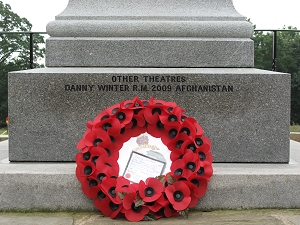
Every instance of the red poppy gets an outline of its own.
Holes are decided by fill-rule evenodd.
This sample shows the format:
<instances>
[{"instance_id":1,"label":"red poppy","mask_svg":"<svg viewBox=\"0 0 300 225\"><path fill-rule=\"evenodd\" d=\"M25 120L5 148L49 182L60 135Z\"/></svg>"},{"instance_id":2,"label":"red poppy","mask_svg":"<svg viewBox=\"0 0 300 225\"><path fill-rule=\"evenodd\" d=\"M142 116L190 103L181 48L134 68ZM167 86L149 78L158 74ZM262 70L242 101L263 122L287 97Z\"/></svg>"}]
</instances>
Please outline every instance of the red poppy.
<instances>
[{"instance_id":1,"label":"red poppy","mask_svg":"<svg viewBox=\"0 0 300 225\"><path fill-rule=\"evenodd\" d=\"M187 118L187 119L183 121L181 125L180 130L179 132L181 133L185 133L186 135L190 137L194 137L196 134L196 130L195 123L193 118Z\"/></svg>"},{"instance_id":2,"label":"red poppy","mask_svg":"<svg viewBox=\"0 0 300 225\"><path fill-rule=\"evenodd\" d=\"M209 139L205 136L196 136L194 140L194 142L197 148L196 152L198 152L201 161L207 161L211 163L212 163L212 156L210 151L211 147L211 143Z\"/></svg>"},{"instance_id":3,"label":"red poppy","mask_svg":"<svg viewBox=\"0 0 300 225\"><path fill-rule=\"evenodd\" d=\"M190 191L189 187L184 183L179 181L177 181L170 185L165 188L165 192L170 202L175 210L185 210L191 202Z\"/></svg>"},{"instance_id":4,"label":"red poppy","mask_svg":"<svg viewBox=\"0 0 300 225\"><path fill-rule=\"evenodd\" d=\"M162 207L164 206L160 204L156 201L152 201L154 202L146 202L145 204L149 209L151 212L156 212Z\"/></svg>"},{"instance_id":5,"label":"red poppy","mask_svg":"<svg viewBox=\"0 0 300 225\"><path fill-rule=\"evenodd\" d=\"M115 115L118 110L120 110L121 106L121 104L116 104L114 105L113 105L108 108L104 110L107 114L111 116ZM105 115L103 119L103 116L101 120L102 120L107 117Z\"/></svg>"},{"instance_id":6,"label":"red poppy","mask_svg":"<svg viewBox=\"0 0 300 225\"><path fill-rule=\"evenodd\" d=\"M90 177L83 182L80 184L82 184L81 186L82 190L86 195L87 197L92 198L92 199L96 197L95 194L96 191L97 193L100 189L99 183L100 184L95 177L92 176Z\"/></svg>"},{"instance_id":7,"label":"red poppy","mask_svg":"<svg viewBox=\"0 0 300 225\"><path fill-rule=\"evenodd\" d=\"M108 157L108 155L102 155L102 156L98 158L96 163L96 167L98 171L107 175L107 174L111 174L113 176L118 176L119 172L119 165L117 161L115 161L115 159L111 157Z\"/></svg>"},{"instance_id":8,"label":"red poppy","mask_svg":"<svg viewBox=\"0 0 300 225\"><path fill-rule=\"evenodd\" d=\"M139 183L139 193L144 202L152 202L158 199L161 195L164 189L164 188L162 184L158 179L154 178L147 178L145 182L141 180Z\"/></svg>"},{"instance_id":9,"label":"red poppy","mask_svg":"<svg viewBox=\"0 0 300 225\"><path fill-rule=\"evenodd\" d=\"M183 154L184 152L184 148L183 150L182 146L185 141L189 141L188 137L185 133L181 133L178 135L167 144L168 149L170 149L172 151L178 149L176 150L181 150Z\"/></svg>"},{"instance_id":10,"label":"red poppy","mask_svg":"<svg viewBox=\"0 0 300 225\"><path fill-rule=\"evenodd\" d=\"M154 125L159 121L161 116L165 116L169 114L167 110L168 108L169 107L165 105L161 102L156 102L152 99L151 98L149 103L144 110L144 115L145 119L149 124Z\"/></svg>"},{"instance_id":11,"label":"red poppy","mask_svg":"<svg viewBox=\"0 0 300 225\"><path fill-rule=\"evenodd\" d=\"M134 114L132 119L130 123L128 123L125 127L126 130L129 130L130 128L131 136L131 137L135 137L141 134L141 133L145 133L147 129L146 125L145 127L146 122L143 116L141 115L144 112L140 111L141 114L137 113L139 114Z\"/></svg>"},{"instance_id":12,"label":"red poppy","mask_svg":"<svg viewBox=\"0 0 300 225\"><path fill-rule=\"evenodd\" d=\"M118 119L122 127L129 123L132 119L134 113L133 110L127 109L125 109L124 105L123 107L123 103L121 103L120 106L121 108L117 110L115 114L114 113L114 118Z\"/></svg>"},{"instance_id":13,"label":"red poppy","mask_svg":"<svg viewBox=\"0 0 300 225\"><path fill-rule=\"evenodd\" d=\"M119 193L123 192L128 193L132 191L129 189L130 185L130 181L122 176L121 176L116 179L117 181L116 190L115 188L116 192L121 192Z\"/></svg>"},{"instance_id":14,"label":"red poppy","mask_svg":"<svg viewBox=\"0 0 300 225\"><path fill-rule=\"evenodd\" d=\"M203 196L206 192L208 184L207 179L204 179L206 178L199 176L196 175L189 177L187 181L182 181L188 185L191 191L196 198L199 198Z\"/></svg>"},{"instance_id":15,"label":"red poppy","mask_svg":"<svg viewBox=\"0 0 300 225\"><path fill-rule=\"evenodd\" d=\"M145 205L142 205L136 206L135 202L136 200L137 194L135 193L130 193L126 195L123 200L123 207L122 211L125 215L125 216L128 220L133 222L137 222L141 220L148 214L149 210Z\"/></svg>"},{"instance_id":16,"label":"red poppy","mask_svg":"<svg viewBox=\"0 0 300 225\"><path fill-rule=\"evenodd\" d=\"M145 131L151 135L156 138L162 138L162 137L166 132L164 128L164 126L159 119L156 124L147 124L147 130Z\"/></svg>"},{"instance_id":17,"label":"red poppy","mask_svg":"<svg viewBox=\"0 0 300 225\"><path fill-rule=\"evenodd\" d=\"M102 130L98 129L100 130L92 130L91 132L87 133L85 137L84 138L84 143L85 145L90 147L94 146L95 147L99 146L100 147L104 147L104 148L110 145L110 139L108 134L106 131Z\"/></svg>"},{"instance_id":18,"label":"red poppy","mask_svg":"<svg viewBox=\"0 0 300 225\"><path fill-rule=\"evenodd\" d=\"M102 182L101 185L103 192L116 204L120 204L122 202L120 198L120 197L115 189L116 189L117 184L117 180L113 178L105 177Z\"/></svg>"},{"instance_id":19,"label":"red poppy","mask_svg":"<svg viewBox=\"0 0 300 225\"><path fill-rule=\"evenodd\" d=\"M111 136L118 135L119 133L121 128L121 124L119 120L115 118L110 117L110 118L105 119L99 122L94 124L92 130L102 130L107 131L108 135L113 135Z\"/></svg>"},{"instance_id":20,"label":"red poppy","mask_svg":"<svg viewBox=\"0 0 300 225\"><path fill-rule=\"evenodd\" d=\"M76 176L80 181L84 180L90 176L93 176L95 172L96 169L94 164L90 161L81 161L77 162L76 172Z\"/></svg>"},{"instance_id":21,"label":"red poppy","mask_svg":"<svg viewBox=\"0 0 300 225\"><path fill-rule=\"evenodd\" d=\"M198 204L199 198L197 198L191 191L191 201L188 207L189 208L193 208Z\"/></svg>"},{"instance_id":22,"label":"red poppy","mask_svg":"<svg viewBox=\"0 0 300 225\"><path fill-rule=\"evenodd\" d=\"M190 176L194 175L199 169L200 167L199 161L199 157L197 153L192 153L194 152L190 151L183 155L182 159L178 159L171 164L171 168L170 168L172 173L177 176L181 176L187 178Z\"/></svg>"},{"instance_id":23,"label":"red poppy","mask_svg":"<svg viewBox=\"0 0 300 225\"><path fill-rule=\"evenodd\" d=\"M124 104L122 104L123 107L128 109L137 110L134 112L136 112L140 111L135 109L140 109L144 108L144 102L141 100L136 96L133 100L130 100L124 101Z\"/></svg>"},{"instance_id":24,"label":"red poppy","mask_svg":"<svg viewBox=\"0 0 300 225\"><path fill-rule=\"evenodd\" d=\"M165 206L169 204L169 201L164 191L161 196L156 200L156 202L163 206Z\"/></svg>"},{"instance_id":25,"label":"red poppy","mask_svg":"<svg viewBox=\"0 0 300 225\"><path fill-rule=\"evenodd\" d=\"M97 194L97 198L94 199L94 203L95 207L103 213L103 215L108 217L115 218L119 213L122 209L122 204L117 204L112 201L104 192L100 190Z\"/></svg>"},{"instance_id":26,"label":"red poppy","mask_svg":"<svg viewBox=\"0 0 300 225\"><path fill-rule=\"evenodd\" d=\"M206 161L202 161L204 162L200 162L200 168L198 169L196 174L201 177L202 177L208 181L209 181L211 176L212 176L213 172L213 169L211 163Z\"/></svg>"},{"instance_id":27,"label":"red poppy","mask_svg":"<svg viewBox=\"0 0 300 225\"><path fill-rule=\"evenodd\" d=\"M170 142L178 137L181 125L181 123L179 122L173 122L171 123L169 122L165 124L164 125L165 132L162 134L161 139L163 143L167 146L168 146Z\"/></svg>"},{"instance_id":28,"label":"red poppy","mask_svg":"<svg viewBox=\"0 0 300 225\"><path fill-rule=\"evenodd\" d=\"M182 113L184 111L179 107L165 107L165 110L169 113L165 113L160 116L160 120L161 120L163 124L175 122L180 122Z\"/></svg>"}]
</instances>

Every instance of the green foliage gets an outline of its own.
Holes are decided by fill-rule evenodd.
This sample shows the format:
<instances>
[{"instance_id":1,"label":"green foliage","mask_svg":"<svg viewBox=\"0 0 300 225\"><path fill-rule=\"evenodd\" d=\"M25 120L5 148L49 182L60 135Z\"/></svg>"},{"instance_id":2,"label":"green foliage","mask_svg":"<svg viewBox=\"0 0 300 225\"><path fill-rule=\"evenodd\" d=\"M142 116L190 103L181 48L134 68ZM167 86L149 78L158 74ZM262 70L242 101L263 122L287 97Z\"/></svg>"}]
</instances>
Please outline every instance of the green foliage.
<instances>
[{"instance_id":1,"label":"green foliage","mask_svg":"<svg viewBox=\"0 0 300 225\"><path fill-rule=\"evenodd\" d=\"M291 124L300 124L300 32L290 31L277 31L277 57L276 70L281 72L290 73L291 75ZM254 53L255 67L261 69L271 70L272 68L273 36L273 32L268 32L256 31L253 36L254 44ZM289 26L282 29L295 30L298 28Z\"/></svg>"},{"instance_id":2,"label":"green foliage","mask_svg":"<svg viewBox=\"0 0 300 225\"><path fill-rule=\"evenodd\" d=\"M0 34L0 127L6 126L5 121L8 114L7 99L8 99L7 88L7 84L8 72L22 70L29 68L30 48L30 38L29 34ZM21 32L30 31L33 25L25 18L20 17L12 11L10 6L0 1L0 31L7 32ZM39 45L44 43L44 37L35 33L34 38L34 67L42 67L37 62L39 59L44 57L45 49Z\"/></svg>"}]
</instances>

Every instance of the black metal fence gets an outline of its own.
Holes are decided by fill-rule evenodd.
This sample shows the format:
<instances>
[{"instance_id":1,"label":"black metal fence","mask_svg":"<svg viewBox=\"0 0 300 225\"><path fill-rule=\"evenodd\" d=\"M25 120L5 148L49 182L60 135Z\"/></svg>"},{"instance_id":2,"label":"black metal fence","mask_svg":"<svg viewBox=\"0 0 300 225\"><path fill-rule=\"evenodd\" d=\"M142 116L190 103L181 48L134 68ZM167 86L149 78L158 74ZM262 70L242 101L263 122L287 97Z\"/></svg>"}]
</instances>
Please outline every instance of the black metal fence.
<instances>
[{"instance_id":1,"label":"black metal fence","mask_svg":"<svg viewBox=\"0 0 300 225\"><path fill-rule=\"evenodd\" d=\"M282 29L264 29L266 30L261 29L257 29L254 31L271 32L273 33L273 43L272 66L272 70L275 71L276 71L277 52L277 36L278 32L300 32L300 30ZM0 34L21 34L19 35L29 34L30 36L30 41L29 45L30 53L30 59L29 66L30 64L30 69L33 69L33 64L34 54L33 56L34 51L33 46L34 48L33 42L34 44L34 39L33 35L36 34L48 34L45 32L30 32L32 31L24 32L6 32L0 31Z\"/></svg>"},{"instance_id":2,"label":"black metal fence","mask_svg":"<svg viewBox=\"0 0 300 225\"><path fill-rule=\"evenodd\" d=\"M273 30L271 29L267 30L257 29L254 31L271 32L273 33L273 50L272 59L273 57L272 62L272 71L276 71L277 54L277 36L278 32L300 32L300 30L284 29L277 29Z\"/></svg>"},{"instance_id":3,"label":"black metal fence","mask_svg":"<svg viewBox=\"0 0 300 225\"><path fill-rule=\"evenodd\" d=\"M30 56L29 61L29 65L30 69L33 69L34 68L33 64L34 66L34 34L48 34L45 32L30 32L32 31L24 32L14 32L0 31L0 35L5 34L12 34L27 35L29 34L30 39L29 44Z\"/></svg>"}]
</instances>

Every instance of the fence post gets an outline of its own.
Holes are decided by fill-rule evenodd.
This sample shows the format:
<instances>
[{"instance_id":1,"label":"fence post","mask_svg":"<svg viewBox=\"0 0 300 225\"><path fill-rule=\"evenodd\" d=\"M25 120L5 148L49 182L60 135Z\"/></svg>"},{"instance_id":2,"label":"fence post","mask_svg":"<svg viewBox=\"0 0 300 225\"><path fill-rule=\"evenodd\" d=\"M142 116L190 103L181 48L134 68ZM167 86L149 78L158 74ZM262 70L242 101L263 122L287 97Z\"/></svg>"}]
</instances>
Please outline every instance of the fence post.
<instances>
[{"instance_id":1,"label":"fence post","mask_svg":"<svg viewBox=\"0 0 300 225\"><path fill-rule=\"evenodd\" d=\"M273 58L272 67L272 71L276 71L276 67L277 53L277 30L273 30Z\"/></svg>"},{"instance_id":2,"label":"fence post","mask_svg":"<svg viewBox=\"0 0 300 225\"><path fill-rule=\"evenodd\" d=\"M33 48L34 42L33 37L33 33L30 33L30 69L33 69L34 68L33 61Z\"/></svg>"}]
</instances>

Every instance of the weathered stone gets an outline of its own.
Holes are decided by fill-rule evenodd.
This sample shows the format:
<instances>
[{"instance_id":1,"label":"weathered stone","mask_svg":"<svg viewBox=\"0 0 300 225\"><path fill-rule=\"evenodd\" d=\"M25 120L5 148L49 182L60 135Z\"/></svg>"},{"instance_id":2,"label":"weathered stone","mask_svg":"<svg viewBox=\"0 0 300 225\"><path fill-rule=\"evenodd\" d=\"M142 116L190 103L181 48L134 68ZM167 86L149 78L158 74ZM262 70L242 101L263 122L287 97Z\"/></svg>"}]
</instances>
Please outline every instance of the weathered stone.
<instances>
[{"instance_id":1,"label":"weathered stone","mask_svg":"<svg viewBox=\"0 0 300 225\"><path fill-rule=\"evenodd\" d=\"M230 0L192 0L188 1L168 0L155 1L151 0L132 0L122 1L90 0L87 5L86 1L70 0L66 9L47 25L47 32L51 37L47 40L46 63L47 67L80 67L84 66L97 67L219 67L253 67L253 43L250 39L253 32L252 25L246 21L244 17L237 12Z\"/></svg>"},{"instance_id":2,"label":"weathered stone","mask_svg":"<svg viewBox=\"0 0 300 225\"><path fill-rule=\"evenodd\" d=\"M121 68L46 68L9 73L10 161L73 161L77 151L75 147L86 129L84 124L89 120L93 120L95 116L105 108L122 101L138 96L142 99L148 99L152 96L167 101L174 101L186 111L187 115L194 117L203 128L207 136L211 139L214 162L273 162L286 163L289 159L289 140L290 76L286 74L254 69L216 68Z\"/></svg>"}]
</instances>

